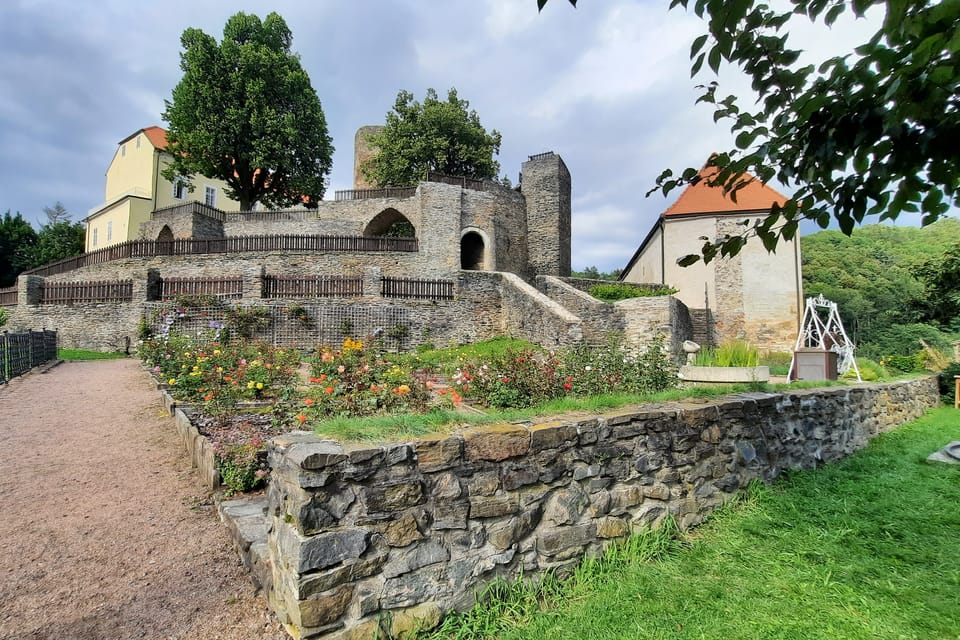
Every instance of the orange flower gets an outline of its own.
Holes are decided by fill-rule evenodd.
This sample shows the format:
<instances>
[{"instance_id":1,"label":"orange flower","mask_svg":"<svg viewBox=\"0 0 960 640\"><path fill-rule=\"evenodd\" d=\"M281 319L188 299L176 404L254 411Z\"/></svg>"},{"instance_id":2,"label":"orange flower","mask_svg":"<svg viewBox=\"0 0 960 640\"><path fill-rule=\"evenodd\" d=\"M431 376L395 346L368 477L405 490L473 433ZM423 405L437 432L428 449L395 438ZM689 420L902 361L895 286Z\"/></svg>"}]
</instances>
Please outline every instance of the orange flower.
<instances>
[{"instance_id":1,"label":"orange flower","mask_svg":"<svg viewBox=\"0 0 960 640\"><path fill-rule=\"evenodd\" d=\"M376 384L371 384L370 387L370 391L373 392L377 392L379 389Z\"/></svg>"},{"instance_id":2,"label":"orange flower","mask_svg":"<svg viewBox=\"0 0 960 640\"><path fill-rule=\"evenodd\" d=\"M304 404L308 406L312 406L315 402L313 398L308 397L304 399Z\"/></svg>"},{"instance_id":3,"label":"orange flower","mask_svg":"<svg viewBox=\"0 0 960 640\"><path fill-rule=\"evenodd\" d=\"M301 424L305 422L307 420L307 416L301 413L296 416L296 418Z\"/></svg>"},{"instance_id":4,"label":"orange flower","mask_svg":"<svg viewBox=\"0 0 960 640\"><path fill-rule=\"evenodd\" d=\"M209 402L210 401L214 398L214 394L212 391L204 396L204 400Z\"/></svg>"},{"instance_id":5,"label":"orange flower","mask_svg":"<svg viewBox=\"0 0 960 640\"><path fill-rule=\"evenodd\" d=\"M333 393L334 390L333 387L326 387L325 391L328 395Z\"/></svg>"}]
</instances>

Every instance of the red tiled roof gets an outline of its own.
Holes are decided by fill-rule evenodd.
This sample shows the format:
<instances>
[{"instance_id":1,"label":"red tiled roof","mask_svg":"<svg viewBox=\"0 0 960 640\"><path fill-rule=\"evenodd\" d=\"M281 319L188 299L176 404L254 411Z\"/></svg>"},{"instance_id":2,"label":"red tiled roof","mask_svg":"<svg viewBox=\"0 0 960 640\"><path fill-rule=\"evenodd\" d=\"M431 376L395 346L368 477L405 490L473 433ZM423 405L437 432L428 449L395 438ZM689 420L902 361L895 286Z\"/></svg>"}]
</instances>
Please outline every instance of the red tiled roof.
<instances>
[{"instance_id":1,"label":"red tiled roof","mask_svg":"<svg viewBox=\"0 0 960 640\"><path fill-rule=\"evenodd\" d=\"M145 134L150 143L158 150L167 150L166 130L158 126L150 126L137 131L120 141L118 144L122 144L132 139L141 133Z\"/></svg>"},{"instance_id":2,"label":"red tiled roof","mask_svg":"<svg viewBox=\"0 0 960 640\"><path fill-rule=\"evenodd\" d=\"M663 213L664 217L701 213L720 213L768 210L774 202L781 205L788 199L750 174L743 174L750 181L736 192L736 203L732 200L729 193L724 194L722 186L709 186L708 181L718 170L714 167L705 165L699 172L700 180L695 184L689 185L681 194L677 201Z\"/></svg>"}]
</instances>

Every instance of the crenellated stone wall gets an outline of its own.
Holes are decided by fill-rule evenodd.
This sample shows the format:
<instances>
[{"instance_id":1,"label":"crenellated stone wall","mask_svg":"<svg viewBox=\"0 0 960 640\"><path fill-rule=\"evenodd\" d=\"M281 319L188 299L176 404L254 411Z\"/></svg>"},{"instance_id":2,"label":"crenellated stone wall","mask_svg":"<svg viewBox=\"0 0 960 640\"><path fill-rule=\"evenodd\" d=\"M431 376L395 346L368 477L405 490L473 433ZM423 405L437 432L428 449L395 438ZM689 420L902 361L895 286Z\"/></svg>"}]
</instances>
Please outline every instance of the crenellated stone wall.
<instances>
[{"instance_id":1,"label":"crenellated stone wall","mask_svg":"<svg viewBox=\"0 0 960 640\"><path fill-rule=\"evenodd\" d=\"M481 427L409 442L378 445L344 445L302 432L275 439L270 445L271 481L268 493L268 556L257 564L271 605L295 637L366 638L391 619L435 623L441 612L470 607L478 590L495 578L533 578L547 571L568 572L586 555L595 554L636 527L656 526L670 515L683 527L693 526L753 480L771 481L786 469L808 469L855 452L877 434L913 419L939 403L935 377L893 383L776 393L746 393L709 403L674 403L626 408L594 417Z\"/></svg>"}]
</instances>

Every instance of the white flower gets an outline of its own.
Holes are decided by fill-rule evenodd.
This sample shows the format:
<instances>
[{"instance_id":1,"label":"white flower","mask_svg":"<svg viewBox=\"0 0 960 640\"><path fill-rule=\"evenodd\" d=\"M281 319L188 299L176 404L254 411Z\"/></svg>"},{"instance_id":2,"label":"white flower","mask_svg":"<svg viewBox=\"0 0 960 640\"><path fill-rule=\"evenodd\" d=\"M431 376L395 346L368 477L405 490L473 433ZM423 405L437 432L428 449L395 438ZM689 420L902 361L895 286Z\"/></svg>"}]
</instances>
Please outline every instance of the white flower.
<instances>
[{"instance_id":1,"label":"white flower","mask_svg":"<svg viewBox=\"0 0 960 640\"><path fill-rule=\"evenodd\" d=\"M592 366L588 365L584 367L585 372L586 371L590 371L592 370Z\"/></svg>"}]
</instances>

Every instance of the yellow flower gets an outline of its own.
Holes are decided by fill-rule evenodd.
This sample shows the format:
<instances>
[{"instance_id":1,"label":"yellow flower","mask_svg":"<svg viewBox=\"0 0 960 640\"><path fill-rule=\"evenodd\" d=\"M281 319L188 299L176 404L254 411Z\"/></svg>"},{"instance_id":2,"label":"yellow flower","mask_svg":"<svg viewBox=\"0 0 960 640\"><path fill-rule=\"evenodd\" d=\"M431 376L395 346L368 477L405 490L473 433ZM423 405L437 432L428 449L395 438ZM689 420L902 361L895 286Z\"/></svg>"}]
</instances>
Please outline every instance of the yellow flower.
<instances>
[{"instance_id":1,"label":"yellow flower","mask_svg":"<svg viewBox=\"0 0 960 640\"><path fill-rule=\"evenodd\" d=\"M249 383L248 381L247 388L249 389L253 389L255 385L256 384L252 381L250 381Z\"/></svg>"},{"instance_id":2,"label":"yellow flower","mask_svg":"<svg viewBox=\"0 0 960 640\"><path fill-rule=\"evenodd\" d=\"M214 355L219 355L221 354L221 350L217 349L216 348L213 352Z\"/></svg>"},{"instance_id":3,"label":"yellow flower","mask_svg":"<svg viewBox=\"0 0 960 640\"><path fill-rule=\"evenodd\" d=\"M175 385L176 380L174 378L170 378L168 381L168 384L171 385Z\"/></svg>"},{"instance_id":4,"label":"yellow flower","mask_svg":"<svg viewBox=\"0 0 960 640\"><path fill-rule=\"evenodd\" d=\"M256 382L256 387L258 390L262 390L264 388L264 384L262 382L258 382L257 384Z\"/></svg>"}]
</instances>

